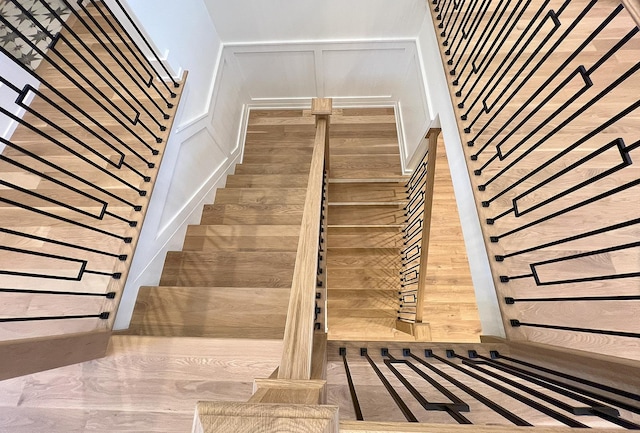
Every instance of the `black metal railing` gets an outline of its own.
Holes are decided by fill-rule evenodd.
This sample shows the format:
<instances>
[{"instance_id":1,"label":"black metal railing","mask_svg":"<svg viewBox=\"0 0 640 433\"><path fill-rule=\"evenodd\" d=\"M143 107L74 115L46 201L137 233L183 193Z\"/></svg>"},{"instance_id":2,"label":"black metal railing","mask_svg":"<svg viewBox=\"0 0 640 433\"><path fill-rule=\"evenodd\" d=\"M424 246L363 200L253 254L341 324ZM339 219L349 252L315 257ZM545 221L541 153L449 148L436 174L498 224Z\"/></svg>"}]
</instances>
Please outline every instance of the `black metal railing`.
<instances>
[{"instance_id":1,"label":"black metal railing","mask_svg":"<svg viewBox=\"0 0 640 433\"><path fill-rule=\"evenodd\" d=\"M452 349L383 349L373 351L361 347L358 353L348 353L347 348L343 347L338 350L345 371L351 407L341 407L341 412L354 414L355 419L361 421L384 421L401 417L409 422L534 426L561 424L568 427L581 428L597 427L610 428L619 427L635 430L640 429L637 416L640 412L640 394L631 392L574 375L554 370L523 359L502 355L498 350L466 350L461 354ZM346 404L342 397L339 402L329 402Z\"/></svg>"},{"instance_id":2,"label":"black metal railing","mask_svg":"<svg viewBox=\"0 0 640 433\"><path fill-rule=\"evenodd\" d=\"M0 323L89 319L108 320L116 308L126 271L158 165L181 84L173 79L131 16L119 1L79 1L73 4L65 0L5 0L0 6L0 56L16 65L13 72L1 70L0 120L15 125L13 136L0 138L4 150L0 156L0 245L2 285L0 298L5 306L18 299L46 297L61 313L45 315L25 307L23 314L9 313L0 306ZM104 299L101 311L76 314L82 308L82 299ZM18 328L10 328L9 334L16 338L48 335L53 330L44 328L23 335ZM168 79L160 74L148 56L152 56ZM94 321L86 327L72 330L90 330L96 326ZM96 308L96 301L86 308Z\"/></svg>"},{"instance_id":3,"label":"black metal railing","mask_svg":"<svg viewBox=\"0 0 640 433\"><path fill-rule=\"evenodd\" d=\"M326 280L327 282L326 261L326 245L328 222L327 214L328 210L328 175L325 162L321 208L321 215L318 250L318 255L317 276L314 326L315 330L324 332L326 328L327 290Z\"/></svg>"},{"instance_id":4,"label":"black metal railing","mask_svg":"<svg viewBox=\"0 0 640 433\"><path fill-rule=\"evenodd\" d=\"M407 194L407 204L404 209L406 218L403 230L403 247L401 251L402 268L400 272L400 281L398 320L410 323L415 323L418 315L418 298L420 287L421 260L423 245L423 238L425 223L424 215L426 198L428 152L426 152L405 186Z\"/></svg>"},{"instance_id":5,"label":"black metal railing","mask_svg":"<svg viewBox=\"0 0 640 433\"><path fill-rule=\"evenodd\" d=\"M463 129L481 213L486 222L485 235L495 261L492 266L498 281L498 290L508 306L504 310L512 319L508 322L534 340L554 331L629 338L640 338L637 289L640 282L640 244L638 240L640 177L635 159L640 158L640 101L637 84L640 79L640 61L635 47L640 40L638 25L620 2L531 0L520 2L502 0L497 2L432 0L445 63ZM618 310L619 321L604 320L602 311Z\"/></svg>"}]
</instances>

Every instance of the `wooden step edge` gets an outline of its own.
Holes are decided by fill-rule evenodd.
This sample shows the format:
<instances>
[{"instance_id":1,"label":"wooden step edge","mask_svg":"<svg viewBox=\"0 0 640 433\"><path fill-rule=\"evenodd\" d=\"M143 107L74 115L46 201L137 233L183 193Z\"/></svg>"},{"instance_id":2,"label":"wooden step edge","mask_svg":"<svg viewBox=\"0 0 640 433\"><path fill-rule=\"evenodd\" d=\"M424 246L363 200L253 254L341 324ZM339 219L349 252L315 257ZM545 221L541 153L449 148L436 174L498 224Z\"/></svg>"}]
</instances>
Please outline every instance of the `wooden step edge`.
<instances>
[{"instance_id":1,"label":"wooden step edge","mask_svg":"<svg viewBox=\"0 0 640 433\"><path fill-rule=\"evenodd\" d=\"M404 207L407 203L407 201L394 201L396 202L390 201L392 202L328 202L329 206L402 206Z\"/></svg>"},{"instance_id":2,"label":"wooden step edge","mask_svg":"<svg viewBox=\"0 0 640 433\"><path fill-rule=\"evenodd\" d=\"M349 224L337 225L329 224L327 228L403 228L406 226L403 224Z\"/></svg>"},{"instance_id":3,"label":"wooden step edge","mask_svg":"<svg viewBox=\"0 0 640 433\"><path fill-rule=\"evenodd\" d=\"M406 184L410 178L406 178L330 178L328 183L399 183Z\"/></svg>"}]
</instances>

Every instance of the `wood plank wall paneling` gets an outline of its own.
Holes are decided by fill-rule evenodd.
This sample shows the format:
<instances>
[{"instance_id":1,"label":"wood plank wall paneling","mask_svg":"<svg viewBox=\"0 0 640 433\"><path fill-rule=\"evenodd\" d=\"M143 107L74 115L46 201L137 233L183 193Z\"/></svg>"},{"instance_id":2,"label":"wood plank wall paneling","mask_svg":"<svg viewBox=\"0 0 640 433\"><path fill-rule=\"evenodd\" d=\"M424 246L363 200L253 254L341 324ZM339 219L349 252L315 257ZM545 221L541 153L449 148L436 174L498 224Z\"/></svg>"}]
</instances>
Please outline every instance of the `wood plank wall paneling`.
<instances>
[{"instance_id":1,"label":"wood plank wall paneling","mask_svg":"<svg viewBox=\"0 0 640 433\"><path fill-rule=\"evenodd\" d=\"M526 5L492 5L468 3L455 12L455 6L440 4L438 12L430 1L445 70L461 136L508 337L640 360L640 299L639 250L634 244L640 237L637 181L640 177L637 144L640 121L637 87L638 36L635 20L617 1L577 2L533 0L509 38L498 37L498 30L508 27L508 16L516 16ZM596 297L623 296L632 297L618 300L591 299L558 301L554 298ZM469 8L470 26L466 41L458 31ZM552 9L558 14L560 28L554 29L546 14ZM596 37L581 50L580 45L593 33ZM560 326L568 329L546 329L531 325ZM514 304L506 304L505 297L516 299ZM482 46L485 57L475 57ZM629 222L626 227L606 228ZM627 184L615 194L614 187ZM605 228L603 234L590 233ZM498 24L492 33L490 23ZM546 168L535 171L544 162ZM490 61L499 46L500 52ZM525 25L535 18L532 26Z\"/></svg>"}]
</instances>

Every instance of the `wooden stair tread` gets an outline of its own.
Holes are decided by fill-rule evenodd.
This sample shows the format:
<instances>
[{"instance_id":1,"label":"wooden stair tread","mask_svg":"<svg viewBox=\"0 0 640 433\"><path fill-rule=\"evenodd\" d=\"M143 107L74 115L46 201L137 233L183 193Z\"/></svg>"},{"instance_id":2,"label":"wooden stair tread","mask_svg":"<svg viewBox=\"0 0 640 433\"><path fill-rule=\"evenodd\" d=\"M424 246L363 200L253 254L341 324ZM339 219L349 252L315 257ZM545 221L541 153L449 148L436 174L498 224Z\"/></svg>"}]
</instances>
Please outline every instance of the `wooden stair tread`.
<instances>
[{"instance_id":1,"label":"wooden stair tread","mask_svg":"<svg viewBox=\"0 0 640 433\"><path fill-rule=\"evenodd\" d=\"M343 227L329 226L327 233L327 247L331 249L340 248L351 248L355 245L362 248L401 248L403 245L402 232L400 228L396 227Z\"/></svg>"},{"instance_id":2,"label":"wooden stair tread","mask_svg":"<svg viewBox=\"0 0 640 433\"><path fill-rule=\"evenodd\" d=\"M328 225L404 225L406 218L403 204L389 205L363 205L335 206L330 204L328 212Z\"/></svg>"},{"instance_id":3,"label":"wooden stair tread","mask_svg":"<svg viewBox=\"0 0 640 433\"><path fill-rule=\"evenodd\" d=\"M231 251L225 250L223 251L198 251L168 252L164 268L159 285L168 286L209 286L290 288L296 252L259 252Z\"/></svg>"},{"instance_id":4,"label":"wooden stair tread","mask_svg":"<svg viewBox=\"0 0 640 433\"><path fill-rule=\"evenodd\" d=\"M341 178L367 177L378 178L392 178L396 177L402 173L399 155L369 155L361 154L356 157L352 155L331 155L331 177L336 179Z\"/></svg>"},{"instance_id":5,"label":"wooden stair tread","mask_svg":"<svg viewBox=\"0 0 640 433\"><path fill-rule=\"evenodd\" d=\"M256 188L224 188L217 191L214 203L217 204L303 204L306 196L306 188Z\"/></svg>"},{"instance_id":6,"label":"wooden stair tread","mask_svg":"<svg viewBox=\"0 0 640 433\"><path fill-rule=\"evenodd\" d=\"M183 251L224 250L253 251L297 251L299 233L300 227L296 225L192 225L188 227L183 247Z\"/></svg>"},{"instance_id":7,"label":"wooden stair tread","mask_svg":"<svg viewBox=\"0 0 640 433\"><path fill-rule=\"evenodd\" d=\"M283 334L290 288L197 287L185 287L157 286L155 287L141 287L130 328L131 333L146 335L208 337L265 338L269 335L275 338Z\"/></svg>"},{"instance_id":8,"label":"wooden stair tread","mask_svg":"<svg viewBox=\"0 0 640 433\"><path fill-rule=\"evenodd\" d=\"M257 174L309 174L310 163L292 163L270 164L244 163L237 166L235 172L236 175Z\"/></svg>"},{"instance_id":9,"label":"wooden stair tread","mask_svg":"<svg viewBox=\"0 0 640 433\"><path fill-rule=\"evenodd\" d=\"M240 174L236 175L228 175L225 188L242 188L255 187L262 188L267 187L300 188L306 188L308 181L308 175L296 175L274 174L270 175L266 174L255 174L251 175L247 174Z\"/></svg>"},{"instance_id":10,"label":"wooden stair tread","mask_svg":"<svg viewBox=\"0 0 640 433\"><path fill-rule=\"evenodd\" d=\"M382 202L407 201L406 189L404 183L392 182L354 182L352 183L331 183L328 196L330 203L337 202Z\"/></svg>"},{"instance_id":11,"label":"wooden stair tread","mask_svg":"<svg viewBox=\"0 0 640 433\"><path fill-rule=\"evenodd\" d=\"M300 224L303 212L303 205L261 204L215 204L205 206L202 215L201 224L211 225L214 224L270 224L281 225Z\"/></svg>"}]
</instances>

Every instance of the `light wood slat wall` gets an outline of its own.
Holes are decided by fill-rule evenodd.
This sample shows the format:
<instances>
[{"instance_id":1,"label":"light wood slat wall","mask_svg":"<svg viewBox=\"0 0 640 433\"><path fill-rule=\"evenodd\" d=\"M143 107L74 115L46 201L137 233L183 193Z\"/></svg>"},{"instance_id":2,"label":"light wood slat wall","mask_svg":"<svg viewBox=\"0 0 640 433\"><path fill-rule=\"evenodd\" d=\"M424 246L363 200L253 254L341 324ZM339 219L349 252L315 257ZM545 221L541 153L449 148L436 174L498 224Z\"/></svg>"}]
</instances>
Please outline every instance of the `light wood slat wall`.
<instances>
[{"instance_id":1,"label":"light wood slat wall","mask_svg":"<svg viewBox=\"0 0 640 433\"><path fill-rule=\"evenodd\" d=\"M638 70L640 38L630 11L623 7L580 52L579 47L621 4L611 0L595 2L551 0L547 2L533 0L493 61L487 62L498 45L483 44L484 39L497 40L499 30L508 27L507 17L525 7L522 2L510 5L503 3L468 2L451 16L455 4L447 1L429 2L440 43L441 55L468 165L508 338L549 344L640 360L640 276L640 249L635 243L640 237L639 168L640 111L638 107ZM528 302L523 299L588 297L625 296L617 300L592 300ZM583 329L588 331L513 326L511 321ZM588 232L623 223L629 224L603 233L580 237ZM580 74L570 76L583 65L591 81L586 85ZM599 197L626 183L631 186L609 196ZM558 14L559 26L555 31L549 10ZM617 139L623 140L599 154L594 153ZM554 73L566 60L569 64L552 79ZM616 335L587 332L591 330L628 334ZM557 179L546 181L568 167L568 171ZM469 8L474 9L467 21L462 20ZM556 157L538 173L533 170ZM516 217L513 210L516 204L523 213ZM629 107L619 119L605 123ZM555 43L554 53L541 61ZM458 30L464 21L466 38ZM507 297L516 299L515 304L506 304ZM592 277L590 281L563 282ZM533 279L532 271L536 272L540 280ZM494 33L490 24L498 22ZM602 98L589 105L600 93ZM500 277L519 277L501 281ZM490 112L484 114L483 102ZM560 262L544 263L557 258ZM479 31L472 31L477 22ZM617 43L622 47L614 52Z\"/></svg>"}]
</instances>

